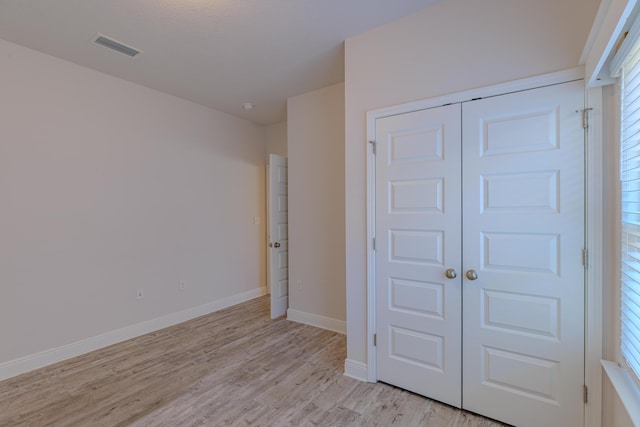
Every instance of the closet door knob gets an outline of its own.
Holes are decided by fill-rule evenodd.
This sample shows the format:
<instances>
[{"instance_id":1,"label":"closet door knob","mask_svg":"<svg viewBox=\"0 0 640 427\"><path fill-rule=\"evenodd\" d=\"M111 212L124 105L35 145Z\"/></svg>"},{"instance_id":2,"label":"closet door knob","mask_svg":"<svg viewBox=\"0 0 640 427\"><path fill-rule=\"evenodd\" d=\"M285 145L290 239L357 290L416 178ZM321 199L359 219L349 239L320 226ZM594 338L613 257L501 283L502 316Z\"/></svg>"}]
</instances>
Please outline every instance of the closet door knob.
<instances>
[{"instance_id":1,"label":"closet door knob","mask_svg":"<svg viewBox=\"0 0 640 427\"><path fill-rule=\"evenodd\" d=\"M445 271L445 276L449 279L453 279L457 277L457 273L456 273L455 269L450 268Z\"/></svg>"},{"instance_id":2,"label":"closet door knob","mask_svg":"<svg viewBox=\"0 0 640 427\"><path fill-rule=\"evenodd\" d=\"M476 271L474 270L468 270L466 273L466 275L467 279L472 280L476 280L478 279L478 275Z\"/></svg>"},{"instance_id":3,"label":"closet door knob","mask_svg":"<svg viewBox=\"0 0 640 427\"><path fill-rule=\"evenodd\" d=\"M282 245L278 242L275 242L274 245L275 248L278 248Z\"/></svg>"}]
</instances>

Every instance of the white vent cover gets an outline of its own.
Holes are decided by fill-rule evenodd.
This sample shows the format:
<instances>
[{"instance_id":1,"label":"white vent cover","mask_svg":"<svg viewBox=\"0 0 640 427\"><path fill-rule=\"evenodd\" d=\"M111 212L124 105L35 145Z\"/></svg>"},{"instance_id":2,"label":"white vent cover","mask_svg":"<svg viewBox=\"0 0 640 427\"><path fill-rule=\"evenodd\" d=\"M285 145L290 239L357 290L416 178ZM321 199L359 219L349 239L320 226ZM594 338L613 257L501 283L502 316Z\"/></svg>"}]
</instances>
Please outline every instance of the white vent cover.
<instances>
[{"instance_id":1,"label":"white vent cover","mask_svg":"<svg viewBox=\"0 0 640 427\"><path fill-rule=\"evenodd\" d=\"M104 35L98 33L94 39L93 42L98 45L108 48L112 50L130 57L134 57L142 52L140 50L124 44Z\"/></svg>"}]
</instances>

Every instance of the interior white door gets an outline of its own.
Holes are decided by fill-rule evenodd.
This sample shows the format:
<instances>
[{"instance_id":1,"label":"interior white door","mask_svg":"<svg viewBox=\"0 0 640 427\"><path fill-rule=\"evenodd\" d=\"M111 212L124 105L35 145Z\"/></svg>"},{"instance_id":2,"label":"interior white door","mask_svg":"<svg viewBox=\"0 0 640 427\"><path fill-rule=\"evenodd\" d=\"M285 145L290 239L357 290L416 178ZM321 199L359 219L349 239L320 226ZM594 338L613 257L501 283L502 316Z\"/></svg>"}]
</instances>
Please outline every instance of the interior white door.
<instances>
[{"instance_id":1,"label":"interior white door","mask_svg":"<svg viewBox=\"0 0 640 427\"><path fill-rule=\"evenodd\" d=\"M457 407L461 406L461 274L461 232L460 117L461 105L457 104L385 118L376 121L376 256L377 378ZM449 268L451 279L445 276Z\"/></svg>"},{"instance_id":2,"label":"interior white door","mask_svg":"<svg viewBox=\"0 0 640 427\"><path fill-rule=\"evenodd\" d=\"M376 120L375 202L376 378L426 396L518 426L583 426L584 338L584 133L579 112L584 106L583 83L578 81L384 118Z\"/></svg>"},{"instance_id":3,"label":"interior white door","mask_svg":"<svg viewBox=\"0 0 640 427\"><path fill-rule=\"evenodd\" d=\"M584 243L584 133L579 112L584 106L583 83L580 81L463 103L463 255L465 274L463 280L463 408L519 426L583 426L584 343L584 269L582 258Z\"/></svg>"},{"instance_id":4,"label":"interior white door","mask_svg":"<svg viewBox=\"0 0 640 427\"><path fill-rule=\"evenodd\" d=\"M288 203L287 162L286 158L272 154L269 155L268 192L267 203L269 231L268 266L268 284L271 301L271 318L275 318L285 314L288 306Z\"/></svg>"}]
</instances>

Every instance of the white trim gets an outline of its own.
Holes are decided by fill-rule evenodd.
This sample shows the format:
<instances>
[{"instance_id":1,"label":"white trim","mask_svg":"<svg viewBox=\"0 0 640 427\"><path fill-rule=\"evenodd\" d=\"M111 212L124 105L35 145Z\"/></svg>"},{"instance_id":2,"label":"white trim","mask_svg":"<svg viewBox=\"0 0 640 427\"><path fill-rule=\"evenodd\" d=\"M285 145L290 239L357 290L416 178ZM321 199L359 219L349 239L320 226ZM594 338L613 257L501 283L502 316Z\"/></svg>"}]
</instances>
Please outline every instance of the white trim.
<instances>
[{"instance_id":1,"label":"white trim","mask_svg":"<svg viewBox=\"0 0 640 427\"><path fill-rule=\"evenodd\" d=\"M603 207L603 114L602 87L585 90L586 107L590 108L590 123L586 137L587 145L585 151L585 183L586 189L585 212L585 244L589 254L588 268L586 272L585 309L585 384L590 392L588 402L585 406L585 427L600 427L602 418L602 371L600 367L600 360L603 356L602 352L603 344L603 277L604 245L603 222L604 218Z\"/></svg>"},{"instance_id":2,"label":"white trim","mask_svg":"<svg viewBox=\"0 0 640 427\"><path fill-rule=\"evenodd\" d=\"M9 378L102 348L171 326L259 297L266 294L266 288L262 287L217 300L198 306L157 318L132 325L89 338L0 364L0 381Z\"/></svg>"},{"instance_id":3,"label":"white trim","mask_svg":"<svg viewBox=\"0 0 640 427\"><path fill-rule=\"evenodd\" d=\"M622 68L627 66L627 64L634 56L638 49L637 45L640 38L640 20L631 18L631 25L624 39L624 40L615 53L609 64L609 73L613 79L622 76Z\"/></svg>"},{"instance_id":4,"label":"white trim","mask_svg":"<svg viewBox=\"0 0 640 427\"><path fill-rule=\"evenodd\" d=\"M345 370L344 375L351 378L365 382L367 381L367 377L368 373L366 364L349 359L345 359Z\"/></svg>"},{"instance_id":5,"label":"white trim","mask_svg":"<svg viewBox=\"0 0 640 427\"><path fill-rule=\"evenodd\" d=\"M366 194L367 216L366 220L367 238L367 330L367 365L366 363L367 372L366 379L370 382L377 382L377 374L375 349L373 338L377 328L376 323L376 313L375 308L376 304L375 287L373 282L375 279L375 253L372 242L375 236L375 157L373 149L367 146L366 155ZM368 146L370 141L375 141L375 125L377 116L372 116L373 112L367 113L367 144Z\"/></svg>"},{"instance_id":6,"label":"white trim","mask_svg":"<svg viewBox=\"0 0 640 427\"><path fill-rule=\"evenodd\" d=\"M301 311L289 308L287 311L287 320L312 326L328 330L342 334L346 334L346 321L339 320L311 313Z\"/></svg>"},{"instance_id":7,"label":"white trim","mask_svg":"<svg viewBox=\"0 0 640 427\"><path fill-rule=\"evenodd\" d=\"M374 110L367 112L367 141L375 140L375 120L381 118L440 106L451 103L459 103L478 98L483 98L501 95L536 88L572 81L579 80L584 78L584 67L578 67L567 70L494 85L446 95L442 96Z\"/></svg>"},{"instance_id":8,"label":"white trim","mask_svg":"<svg viewBox=\"0 0 640 427\"><path fill-rule=\"evenodd\" d=\"M588 286L585 296L585 334L589 334L585 341L585 383L589 388L589 404L585 406L585 427L599 427L601 422L601 370L597 365L602 355L602 274L603 264L602 165L602 89L593 89L588 93L589 107L593 108L586 152L587 159L586 168L587 182L585 231L590 257L590 267L585 275ZM533 77L405 104L374 110L367 113L367 141L375 140L375 123L376 119L478 98L483 98L576 80L584 78L584 68L575 68L569 70ZM375 297L374 268L375 254L370 243L375 236L375 225L373 213L375 209L375 156L367 149L367 258L368 262L367 291L367 381L376 382L375 351L373 344L373 334L375 330Z\"/></svg>"},{"instance_id":9,"label":"white trim","mask_svg":"<svg viewBox=\"0 0 640 427\"><path fill-rule=\"evenodd\" d=\"M613 243L614 253L613 257L606 260L612 265L615 275L612 277L607 277L605 283L609 284L612 291L610 295L610 300L614 302L613 314L609 331L613 331L613 340L609 343L613 348L609 348L611 359L619 363L624 362L621 349L621 307L622 303L621 299L622 293L621 284L622 278L620 266L621 266L621 245L622 227L621 220L622 195L620 177L620 153L622 133L621 124L622 86L618 80L613 87L614 106L611 118L612 135L608 135L605 139L614 142L613 148L614 158L613 180L615 193L614 214L614 238Z\"/></svg>"},{"instance_id":10,"label":"white trim","mask_svg":"<svg viewBox=\"0 0 640 427\"><path fill-rule=\"evenodd\" d=\"M598 36L604 24L607 13L611 5L612 0L601 0L599 7L591 27L591 29L579 60L579 64L584 65L589 60L589 56L594 49L597 42Z\"/></svg>"},{"instance_id":11,"label":"white trim","mask_svg":"<svg viewBox=\"0 0 640 427\"><path fill-rule=\"evenodd\" d=\"M640 426L640 390L627 371L614 362L603 360L601 363L608 377L623 405L626 410L629 417L635 426Z\"/></svg>"},{"instance_id":12,"label":"white trim","mask_svg":"<svg viewBox=\"0 0 640 427\"><path fill-rule=\"evenodd\" d=\"M591 87L609 84L613 82L609 75L609 71L605 66L613 51L636 4L638 0L602 0L586 44L579 62L585 66L586 86Z\"/></svg>"}]
</instances>

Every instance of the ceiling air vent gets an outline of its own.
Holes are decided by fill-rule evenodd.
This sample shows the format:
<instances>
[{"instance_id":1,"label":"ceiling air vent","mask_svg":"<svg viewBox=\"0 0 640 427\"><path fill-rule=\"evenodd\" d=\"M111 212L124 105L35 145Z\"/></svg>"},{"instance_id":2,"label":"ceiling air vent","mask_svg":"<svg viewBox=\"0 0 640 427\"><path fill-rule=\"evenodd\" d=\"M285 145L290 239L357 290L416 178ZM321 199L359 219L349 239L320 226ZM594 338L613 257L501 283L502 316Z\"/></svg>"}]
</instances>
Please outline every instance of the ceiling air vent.
<instances>
[{"instance_id":1,"label":"ceiling air vent","mask_svg":"<svg viewBox=\"0 0 640 427\"><path fill-rule=\"evenodd\" d=\"M119 42L113 39L98 33L93 42L98 45L108 48L112 50L130 57L134 57L142 52L137 49Z\"/></svg>"}]
</instances>

